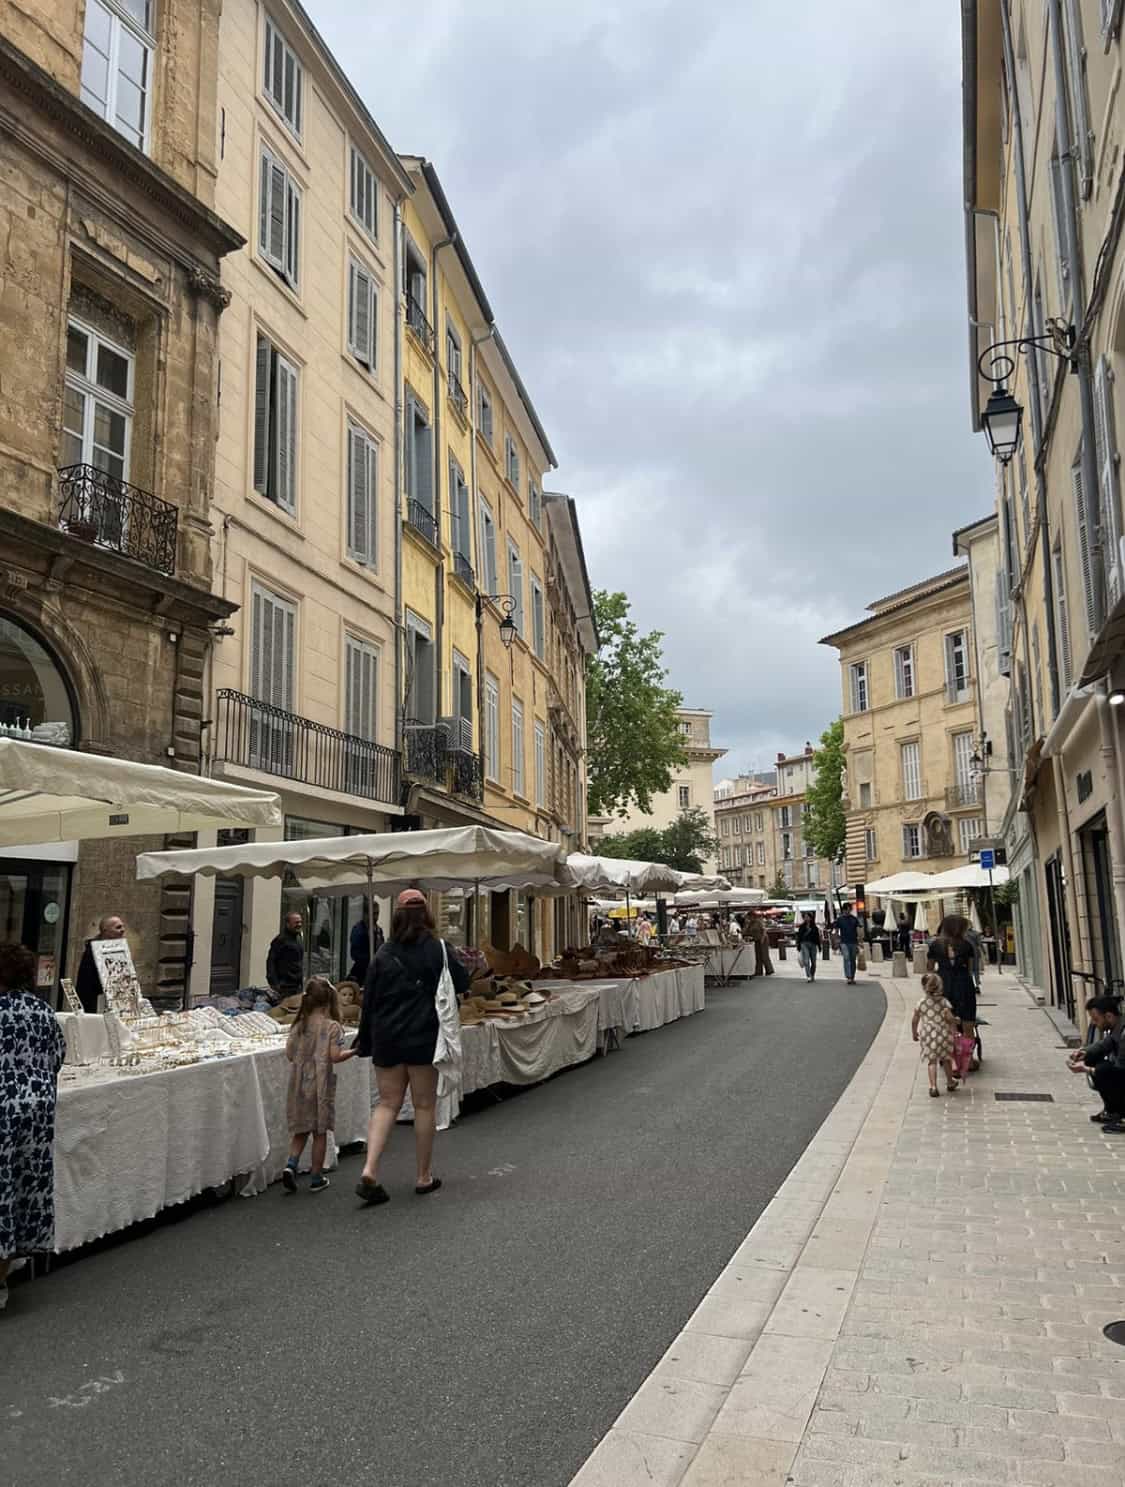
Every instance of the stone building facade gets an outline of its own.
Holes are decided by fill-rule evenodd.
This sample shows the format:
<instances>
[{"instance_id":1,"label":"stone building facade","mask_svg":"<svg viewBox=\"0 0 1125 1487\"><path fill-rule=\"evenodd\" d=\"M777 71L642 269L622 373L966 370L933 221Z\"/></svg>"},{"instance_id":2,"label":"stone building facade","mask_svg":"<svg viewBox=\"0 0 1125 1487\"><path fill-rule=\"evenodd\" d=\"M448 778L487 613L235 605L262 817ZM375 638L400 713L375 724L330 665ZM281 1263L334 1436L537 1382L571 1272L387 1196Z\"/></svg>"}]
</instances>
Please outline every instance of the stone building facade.
<instances>
[{"instance_id":1,"label":"stone building facade","mask_svg":"<svg viewBox=\"0 0 1125 1487\"><path fill-rule=\"evenodd\" d=\"M211 593L211 504L218 324L227 297L220 286L220 260L242 241L212 210L215 170L215 88L219 0L121 6L114 0L29 7L2 0L0 10L0 278L6 354L0 388L0 729L39 740L197 772L212 629L232 608ZM181 994L191 949L188 889L140 889L133 876L136 851L165 843L131 839L7 853L0 863L0 933L32 943L44 989L74 964L101 914L126 910L140 976L157 993Z\"/></svg>"},{"instance_id":2,"label":"stone building facade","mask_svg":"<svg viewBox=\"0 0 1125 1487\"><path fill-rule=\"evenodd\" d=\"M755 780L732 781L733 787L715 791L716 833L719 839L719 869L738 886L760 888L769 891L782 884L786 892L812 898L825 894L832 886L832 864L816 857L804 835L805 798L815 779L812 744L807 742L802 752L789 756L778 752L772 787Z\"/></svg>"}]
</instances>

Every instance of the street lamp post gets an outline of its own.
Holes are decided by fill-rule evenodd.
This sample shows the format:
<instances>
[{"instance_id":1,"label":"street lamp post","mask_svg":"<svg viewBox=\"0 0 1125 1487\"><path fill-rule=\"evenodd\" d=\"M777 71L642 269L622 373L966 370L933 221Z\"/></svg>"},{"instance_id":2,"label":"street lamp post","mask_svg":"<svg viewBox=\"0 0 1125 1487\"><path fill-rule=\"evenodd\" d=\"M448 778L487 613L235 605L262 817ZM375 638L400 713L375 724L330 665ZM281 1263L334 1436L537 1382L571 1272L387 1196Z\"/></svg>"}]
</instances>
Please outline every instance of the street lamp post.
<instances>
[{"instance_id":1,"label":"street lamp post","mask_svg":"<svg viewBox=\"0 0 1125 1487\"><path fill-rule=\"evenodd\" d=\"M1023 337L992 344L981 353L977 363L978 374L993 383L993 389L980 419L992 453L1006 467L1017 451L1020 442L1023 409L1007 388L1007 382L1017 366L1015 357L1007 352L1006 347L1026 354L1034 347L1069 363L1071 372L1078 371L1078 358L1075 353L1076 335L1075 326L1052 320L1044 335Z\"/></svg>"},{"instance_id":2,"label":"street lamp post","mask_svg":"<svg viewBox=\"0 0 1125 1487\"><path fill-rule=\"evenodd\" d=\"M501 640L506 649L510 650L517 632L517 626L514 617L519 602L512 596L505 594L483 594L478 592L476 600L476 617L478 628L482 625L485 600L495 603L500 607L503 616L498 627Z\"/></svg>"}]
</instances>

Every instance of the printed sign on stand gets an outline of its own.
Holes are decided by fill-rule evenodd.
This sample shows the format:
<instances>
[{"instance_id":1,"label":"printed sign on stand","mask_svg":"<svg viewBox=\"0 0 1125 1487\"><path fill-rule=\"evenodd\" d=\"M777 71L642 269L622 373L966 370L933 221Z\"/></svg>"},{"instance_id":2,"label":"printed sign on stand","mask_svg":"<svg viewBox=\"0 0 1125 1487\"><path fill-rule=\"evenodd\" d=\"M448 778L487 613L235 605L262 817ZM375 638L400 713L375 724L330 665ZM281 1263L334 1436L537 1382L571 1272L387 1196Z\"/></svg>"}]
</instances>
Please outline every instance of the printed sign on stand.
<instances>
[{"instance_id":1,"label":"printed sign on stand","mask_svg":"<svg viewBox=\"0 0 1125 1487\"><path fill-rule=\"evenodd\" d=\"M89 944L106 1000L107 1009L123 1017L134 1018L140 1015L142 994L127 940L123 937L116 939L94 939Z\"/></svg>"}]
</instances>

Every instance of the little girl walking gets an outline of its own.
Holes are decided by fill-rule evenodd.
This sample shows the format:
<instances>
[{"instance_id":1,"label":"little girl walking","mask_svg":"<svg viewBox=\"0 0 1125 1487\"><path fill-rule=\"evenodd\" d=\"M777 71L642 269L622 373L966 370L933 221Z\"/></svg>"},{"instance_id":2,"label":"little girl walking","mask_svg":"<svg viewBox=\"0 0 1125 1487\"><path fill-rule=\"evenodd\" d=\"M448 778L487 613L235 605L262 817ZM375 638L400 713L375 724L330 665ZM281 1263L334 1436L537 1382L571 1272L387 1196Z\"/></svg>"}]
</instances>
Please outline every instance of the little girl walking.
<instances>
[{"instance_id":1,"label":"little girl walking","mask_svg":"<svg viewBox=\"0 0 1125 1487\"><path fill-rule=\"evenodd\" d=\"M310 1191L324 1191L330 1184L323 1172L328 1133L334 1128L336 1079L334 1065L355 1056L355 1049L343 1049L344 1035L335 987L324 977L313 977L307 982L298 1014L287 1041L286 1053L291 1065L287 1104L287 1122L291 1137L288 1161L281 1178L287 1192L296 1192L298 1165L306 1143L312 1135Z\"/></svg>"},{"instance_id":2,"label":"little girl walking","mask_svg":"<svg viewBox=\"0 0 1125 1487\"><path fill-rule=\"evenodd\" d=\"M937 1073L939 1062L945 1068L948 1092L954 1092L959 1086L953 1070L954 1035L956 1020L952 1006L945 997L943 981L936 973L926 973L922 978L923 997L916 1007L913 1015L912 1030L914 1041L921 1043L921 1059L927 1063L931 1098L939 1096Z\"/></svg>"}]
</instances>

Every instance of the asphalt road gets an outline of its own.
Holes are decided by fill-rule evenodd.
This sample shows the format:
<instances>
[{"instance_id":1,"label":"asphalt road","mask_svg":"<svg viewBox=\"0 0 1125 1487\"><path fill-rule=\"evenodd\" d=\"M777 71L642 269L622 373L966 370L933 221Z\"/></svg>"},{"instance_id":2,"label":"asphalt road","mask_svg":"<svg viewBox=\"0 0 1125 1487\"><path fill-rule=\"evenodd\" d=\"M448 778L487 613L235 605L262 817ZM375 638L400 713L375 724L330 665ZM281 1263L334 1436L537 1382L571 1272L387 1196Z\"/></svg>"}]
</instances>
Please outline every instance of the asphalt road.
<instances>
[{"instance_id":1,"label":"asphalt road","mask_svg":"<svg viewBox=\"0 0 1125 1487\"><path fill-rule=\"evenodd\" d=\"M269 1193L188 1214L16 1288L0 1326L0 1478L11 1487L216 1487L278 1487L343 1482L399 1487L563 1487L660 1357L760 1213L850 1078L882 1020L885 999L877 984L806 983L778 978L709 993L706 1013L627 1041L623 1050L463 1119L437 1148L445 1189L431 1200L413 1197L411 1133L398 1130L383 1175L394 1200L380 1209L361 1209L352 1193L361 1160L347 1156L324 1195Z\"/></svg>"}]
</instances>

